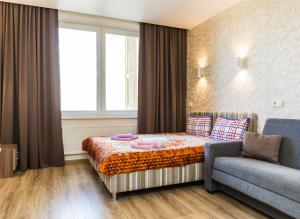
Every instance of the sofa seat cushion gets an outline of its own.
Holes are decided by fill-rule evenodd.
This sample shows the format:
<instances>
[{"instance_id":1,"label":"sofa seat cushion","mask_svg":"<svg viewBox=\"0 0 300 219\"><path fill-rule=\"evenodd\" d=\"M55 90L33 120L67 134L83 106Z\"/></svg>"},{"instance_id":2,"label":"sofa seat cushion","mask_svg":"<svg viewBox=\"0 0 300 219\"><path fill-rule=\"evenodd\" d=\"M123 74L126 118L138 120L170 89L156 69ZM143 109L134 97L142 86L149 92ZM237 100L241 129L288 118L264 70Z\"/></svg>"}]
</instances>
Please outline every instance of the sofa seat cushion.
<instances>
[{"instance_id":1,"label":"sofa seat cushion","mask_svg":"<svg viewBox=\"0 0 300 219\"><path fill-rule=\"evenodd\" d=\"M231 157L219 157L214 160L214 169L216 169L223 172L243 180L260 187L283 196L292 200L296 202L300 203L300 170L295 169L280 165L270 163L263 161L253 159L249 158Z\"/></svg>"}]
</instances>

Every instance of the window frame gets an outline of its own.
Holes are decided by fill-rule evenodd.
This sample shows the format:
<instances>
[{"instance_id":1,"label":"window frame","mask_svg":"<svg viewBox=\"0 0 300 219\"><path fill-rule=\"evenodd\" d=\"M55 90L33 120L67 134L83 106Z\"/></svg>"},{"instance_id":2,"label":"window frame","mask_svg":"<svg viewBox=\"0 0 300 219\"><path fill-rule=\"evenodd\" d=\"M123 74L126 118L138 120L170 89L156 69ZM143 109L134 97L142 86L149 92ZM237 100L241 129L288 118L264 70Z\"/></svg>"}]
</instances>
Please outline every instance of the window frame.
<instances>
[{"instance_id":1,"label":"window frame","mask_svg":"<svg viewBox=\"0 0 300 219\"><path fill-rule=\"evenodd\" d=\"M125 111L113 110L106 110L106 69L105 62L106 56L105 58L106 46L105 48L106 45L105 40L106 42L105 35L108 34L116 34L126 36L134 36L139 38L139 34L135 32L128 31L119 29L105 28L103 28L102 31L102 42L101 44L103 45L102 52L102 57L101 55L102 63L102 73L103 71L102 77L100 80L102 83L102 114L107 115L107 114L110 115L123 114L121 115L130 114L137 114L137 110L129 110Z\"/></svg>"},{"instance_id":2,"label":"window frame","mask_svg":"<svg viewBox=\"0 0 300 219\"><path fill-rule=\"evenodd\" d=\"M106 76L105 59L105 34L117 34L127 36L134 36L139 38L139 31L128 30L114 27L113 28L107 27L89 25L65 22L59 22L59 28L73 29L76 30L91 31L96 32L96 39L97 47L96 51L97 59L97 92L96 97L97 105L97 111L61 111L62 115L62 119L86 119L109 118L137 118L137 110L129 110L125 111L113 110L106 110L106 81L105 74Z\"/></svg>"}]
</instances>

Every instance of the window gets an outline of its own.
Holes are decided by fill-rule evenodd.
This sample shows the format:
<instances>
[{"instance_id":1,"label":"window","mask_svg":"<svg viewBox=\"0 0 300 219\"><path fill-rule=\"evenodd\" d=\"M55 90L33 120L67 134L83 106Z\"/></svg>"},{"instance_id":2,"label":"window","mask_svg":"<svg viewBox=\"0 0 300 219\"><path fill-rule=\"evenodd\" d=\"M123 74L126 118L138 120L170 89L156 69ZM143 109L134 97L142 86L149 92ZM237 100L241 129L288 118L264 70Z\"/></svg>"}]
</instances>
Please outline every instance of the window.
<instances>
[{"instance_id":1,"label":"window","mask_svg":"<svg viewBox=\"0 0 300 219\"><path fill-rule=\"evenodd\" d=\"M119 110L123 111L130 110L137 110L137 85L138 57L138 38L136 37L115 34L105 33L105 67L106 89L106 110Z\"/></svg>"},{"instance_id":2,"label":"window","mask_svg":"<svg viewBox=\"0 0 300 219\"><path fill-rule=\"evenodd\" d=\"M60 63L61 85L61 111L97 111L97 43L96 38L97 32L61 28L59 29L60 55Z\"/></svg>"},{"instance_id":3,"label":"window","mask_svg":"<svg viewBox=\"0 0 300 219\"><path fill-rule=\"evenodd\" d=\"M108 115L121 116L131 115L136 117L137 104L138 66L138 48L139 42L138 33L96 27L82 26L71 24L61 24L59 29L60 57L61 91L61 109L64 117L76 117L80 116L89 117Z\"/></svg>"}]
</instances>

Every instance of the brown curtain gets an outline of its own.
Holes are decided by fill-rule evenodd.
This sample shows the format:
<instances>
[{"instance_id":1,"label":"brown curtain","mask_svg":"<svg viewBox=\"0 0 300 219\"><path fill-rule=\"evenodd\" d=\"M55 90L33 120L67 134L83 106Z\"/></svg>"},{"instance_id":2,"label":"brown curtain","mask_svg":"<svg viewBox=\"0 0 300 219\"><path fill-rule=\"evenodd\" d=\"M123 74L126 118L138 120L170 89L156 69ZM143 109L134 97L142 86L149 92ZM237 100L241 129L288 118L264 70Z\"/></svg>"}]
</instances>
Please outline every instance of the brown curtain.
<instances>
[{"instance_id":1,"label":"brown curtain","mask_svg":"<svg viewBox=\"0 0 300 219\"><path fill-rule=\"evenodd\" d=\"M59 63L58 32L58 14L57 10L29 6L0 2L0 105L0 137L1 143L15 143L19 144L20 169L34 168L64 165L64 158L62 138L60 102Z\"/></svg>"},{"instance_id":2,"label":"brown curtain","mask_svg":"<svg viewBox=\"0 0 300 219\"><path fill-rule=\"evenodd\" d=\"M172 132L180 132L185 130L186 110L186 71L187 49L187 30L150 24L140 23L140 40L139 63L138 108L138 133L145 133Z\"/></svg>"}]
</instances>

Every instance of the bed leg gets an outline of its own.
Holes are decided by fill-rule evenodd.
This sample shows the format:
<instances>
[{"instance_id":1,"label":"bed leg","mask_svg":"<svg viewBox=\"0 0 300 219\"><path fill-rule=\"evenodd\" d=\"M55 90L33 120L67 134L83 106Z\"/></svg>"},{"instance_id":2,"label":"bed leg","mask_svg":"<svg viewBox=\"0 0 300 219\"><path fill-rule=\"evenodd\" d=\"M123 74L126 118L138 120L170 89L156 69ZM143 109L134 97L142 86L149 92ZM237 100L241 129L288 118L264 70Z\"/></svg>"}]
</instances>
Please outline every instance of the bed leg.
<instances>
[{"instance_id":1,"label":"bed leg","mask_svg":"<svg viewBox=\"0 0 300 219\"><path fill-rule=\"evenodd\" d=\"M117 200L117 193L112 193L112 197L114 202L118 201Z\"/></svg>"},{"instance_id":2,"label":"bed leg","mask_svg":"<svg viewBox=\"0 0 300 219\"><path fill-rule=\"evenodd\" d=\"M111 189L112 193L112 197L114 202L118 201L117 200L117 175L113 175L111 179L112 181L112 191Z\"/></svg>"}]
</instances>

